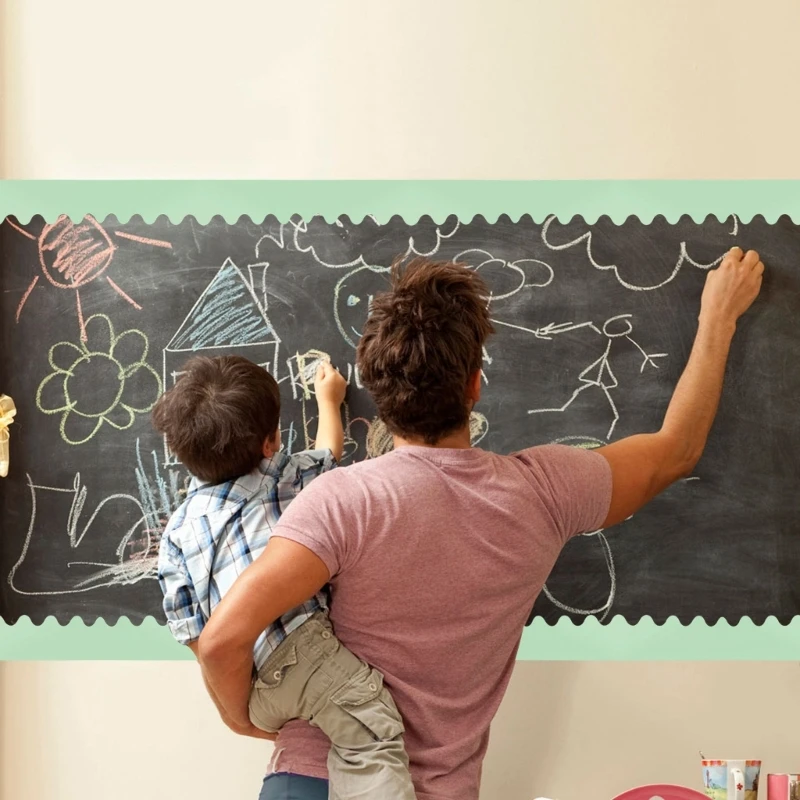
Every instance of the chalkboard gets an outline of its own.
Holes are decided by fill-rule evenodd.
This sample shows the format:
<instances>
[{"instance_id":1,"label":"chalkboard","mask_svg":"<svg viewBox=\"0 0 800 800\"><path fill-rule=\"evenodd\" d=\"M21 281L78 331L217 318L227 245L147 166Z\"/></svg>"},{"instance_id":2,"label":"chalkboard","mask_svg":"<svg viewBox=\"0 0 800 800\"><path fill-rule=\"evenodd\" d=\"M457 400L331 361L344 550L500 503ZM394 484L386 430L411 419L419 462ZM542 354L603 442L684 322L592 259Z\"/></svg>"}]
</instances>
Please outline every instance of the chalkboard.
<instances>
[{"instance_id":1,"label":"chalkboard","mask_svg":"<svg viewBox=\"0 0 800 800\"><path fill-rule=\"evenodd\" d=\"M705 454L696 471L621 526L574 539L566 548L534 610L545 620L650 616L761 621L771 614L786 622L800 611L800 291L800 227L783 217L776 222L708 219L625 223L519 219L421 221L292 219L184 221L86 218L79 222L7 219L0 227L1 392L12 395L19 411L11 430L11 470L0 484L0 610L5 621L54 615L60 620L161 616L155 565L160 532L185 491L187 475L151 427L148 410L193 353L241 353L270 369L281 383L283 443L294 451L309 445L315 429L311 378L316 360L326 353L348 378L346 463L382 452L390 442L354 369L355 346L372 296L386 286L387 266L399 254L416 253L467 263L484 275L492 290L491 312L497 331L484 349L484 397L472 421L475 444L502 453L553 441L586 448L658 427L691 348L705 275L732 244L759 249L768 268L762 295L736 332L722 405Z\"/></svg>"}]
</instances>

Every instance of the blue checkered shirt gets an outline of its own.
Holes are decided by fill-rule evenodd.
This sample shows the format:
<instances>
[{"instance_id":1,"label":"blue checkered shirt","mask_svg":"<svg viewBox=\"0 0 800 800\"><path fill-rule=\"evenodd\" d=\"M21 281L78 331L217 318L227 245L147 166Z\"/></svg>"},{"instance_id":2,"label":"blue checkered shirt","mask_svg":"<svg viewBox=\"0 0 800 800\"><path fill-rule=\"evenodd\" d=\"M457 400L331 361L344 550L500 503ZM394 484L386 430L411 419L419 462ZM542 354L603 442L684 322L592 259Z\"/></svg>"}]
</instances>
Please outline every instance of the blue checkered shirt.
<instances>
[{"instance_id":1,"label":"blue checkered shirt","mask_svg":"<svg viewBox=\"0 0 800 800\"><path fill-rule=\"evenodd\" d=\"M163 606L171 632L178 642L184 644L197 640L210 614L238 577L263 551L279 518L288 505L311 480L336 465L331 450L303 451L291 456L282 452L262 461L256 469L239 479L220 484L203 483L193 478L186 499L171 518L161 540L158 565L158 577L164 595ZM325 594L321 593L284 615L261 634L254 647L254 660L257 670L285 637L317 611L328 606Z\"/></svg>"}]
</instances>

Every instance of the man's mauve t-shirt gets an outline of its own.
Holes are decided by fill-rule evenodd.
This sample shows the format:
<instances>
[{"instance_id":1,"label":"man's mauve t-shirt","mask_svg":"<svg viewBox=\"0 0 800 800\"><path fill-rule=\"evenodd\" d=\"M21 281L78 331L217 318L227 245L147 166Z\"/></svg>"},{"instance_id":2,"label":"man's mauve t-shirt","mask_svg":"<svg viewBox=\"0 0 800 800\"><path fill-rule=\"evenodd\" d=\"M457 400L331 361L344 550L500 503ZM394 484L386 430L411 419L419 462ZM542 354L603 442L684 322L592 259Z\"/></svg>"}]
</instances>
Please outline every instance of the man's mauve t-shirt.
<instances>
[{"instance_id":1,"label":"man's mauve t-shirt","mask_svg":"<svg viewBox=\"0 0 800 800\"><path fill-rule=\"evenodd\" d=\"M336 634L347 647L382 673L406 724L405 738L418 800L477 800L490 725L509 682L524 623L564 544L574 535L599 529L609 511L612 484L610 466L597 452L556 445L531 448L508 457L477 449L438 449L412 446L320 476L291 503L273 533L308 547L327 565L332 577L331 617ZM292 721L283 728L277 741L273 770L325 778L329 740L306 722Z\"/></svg>"}]
</instances>

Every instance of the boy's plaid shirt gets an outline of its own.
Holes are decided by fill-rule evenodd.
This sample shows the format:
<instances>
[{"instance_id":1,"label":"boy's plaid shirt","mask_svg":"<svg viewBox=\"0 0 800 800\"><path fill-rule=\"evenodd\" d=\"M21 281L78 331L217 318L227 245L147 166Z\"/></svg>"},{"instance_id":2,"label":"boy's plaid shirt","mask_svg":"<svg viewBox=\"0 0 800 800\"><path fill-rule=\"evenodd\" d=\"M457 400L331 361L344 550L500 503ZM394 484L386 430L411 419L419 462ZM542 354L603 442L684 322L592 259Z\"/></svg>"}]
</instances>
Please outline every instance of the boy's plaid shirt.
<instances>
[{"instance_id":1,"label":"boy's plaid shirt","mask_svg":"<svg viewBox=\"0 0 800 800\"><path fill-rule=\"evenodd\" d=\"M282 451L262 461L256 469L239 479L220 484L207 484L193 478L185 501L171 518L161 540L158 565L158 578L164 595L163 606L171 632L178 642L185 644L198 639L211 612L239 576L263 551L279 518L288 505L312 479L336 466L331 450L303 451L290 457ZM327 597L322 593L287 613L268 628L257 641L253 651L257 670L282 640L317 611L327 607Z\"/></svg>"}]
</instances>

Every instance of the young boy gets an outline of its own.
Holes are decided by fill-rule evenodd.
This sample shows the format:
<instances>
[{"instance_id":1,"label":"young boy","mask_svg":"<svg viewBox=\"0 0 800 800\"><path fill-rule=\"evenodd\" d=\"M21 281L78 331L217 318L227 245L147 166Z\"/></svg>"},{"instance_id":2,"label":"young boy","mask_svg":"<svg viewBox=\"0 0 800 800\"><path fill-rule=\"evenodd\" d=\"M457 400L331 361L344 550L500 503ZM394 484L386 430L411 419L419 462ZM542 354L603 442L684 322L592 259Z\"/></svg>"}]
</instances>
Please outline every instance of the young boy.
<instances>
[{"instance_id":1,"label":"young boy","mask_svg":"<svg viewBox=\"0 0 800 800\"><path fill-rule=\"evenodd\" d=\"M235 580L264 551L277 520L294 497L316 476L333 468L343 452L343 432L340 410L347 382L329 363L319 366L315 382L318 416L316 449L288 456L281 448L279 427L280 397L277 383L267 371L244 358L230 356L214 358L195 357L186 364L184 373L153 409L153 424L193 476L186 499L170 520L161 542L157 574L164 594L163 606L173 637L197 653L197 641L207 620ZM339 643L328 619L326 595L320 594L288 613L262 633L254 647L254 680L249 705L251 722L258 730L274 733L290 719L308 719L329 737L332 745L328 760L331 798L370 798L392 800L411 800L415 797L404 744L402 720L379 672L370 668Z\"/></svg>"}]
</instances>

